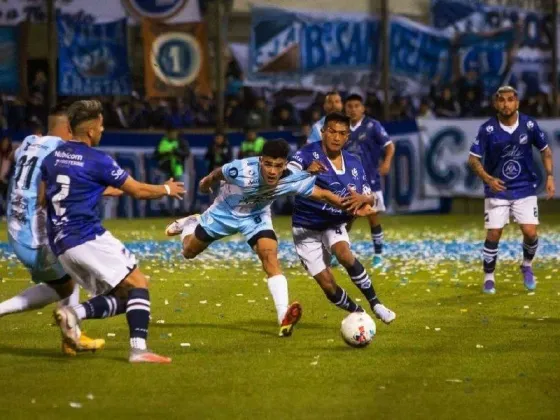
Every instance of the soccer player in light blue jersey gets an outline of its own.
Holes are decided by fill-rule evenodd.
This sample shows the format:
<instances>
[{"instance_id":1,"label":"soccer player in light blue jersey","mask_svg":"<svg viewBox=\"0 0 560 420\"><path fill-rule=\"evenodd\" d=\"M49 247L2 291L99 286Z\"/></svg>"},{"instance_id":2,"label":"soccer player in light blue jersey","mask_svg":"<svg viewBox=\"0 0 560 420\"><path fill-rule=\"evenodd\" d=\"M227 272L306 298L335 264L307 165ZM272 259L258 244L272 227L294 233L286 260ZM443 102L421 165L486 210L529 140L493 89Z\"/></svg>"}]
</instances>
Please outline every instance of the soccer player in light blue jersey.
<instances>
[{"instance_id":1,"label":"soccer player in light blue jersey","mask_svg":"<svg viewBox=\"0 0 560 420\"><path fill-rule=\"evenodd\" d=\"M335 91L331 91L326 94L323 107L325 112L325 116L324 116L318 121L312 125L311 132L307 141L307 143L320 142L322 139L322 129L324 125L326 116L330 113L335 112L341 112L343 108L343 105L341 97L339 93Z\"/></svg>"},{"instance_id":2,"label":"soccer player in light blue jersey","mask_svg":"<svg viewBox=\"0 0 560 420\"><path fill-rule=\"evenodd\" d=\"M277 198L287 195L299 195L326 202L339 208L343 206L341 198L329 191L315 186L314 165L307 171L287 170L287 161L290 150L289 145L284 139L266 141L261 156L234 161L215 170L200 182L200 192L208 192L215 183L222 182L220 193L210 208L200 216L196 215L177 220L169 225L165 231L168 236L181 235L183 246L183 256L187 259L194 258L206 249L213 241L239 233L245 237L249 245L258 255L268 279L268 287L274 302L280 327L280 336L291 336L295 324L300 320L302 309L298 301L289 305L287 278L282 274L277 255L277 238L273 228L270 207L271 203ZM365 213L369 210L363 207L360 211Z\"/></svg>"},{"instance_id":3,"label":"soccer player in light blue jersey","mask_svg":"<svg viewBox=\"0 0 560 420\"><path fill-rule=\"evenodd\" d=\"M32 135L25 138L19 148L14 152L15 172L9 187L9 200L7 212L8 239L17 257L29 271L36 285L9 299L0 303L0 316L40 308L63 299L63 304L77 305L79 298L79 287L66 273L51 250L47 239L46 222L46 210L38 202L40 179L40 167L45 157L71 137L71 133L65 106L57 106L49 114L47 136ZM104 346L104 339L93 340L82 334L80 341L80 350L95 350ZM62 349L65 354L75 355L75 350L63 342Z\"/></svg>"},{"instance_id":4,"label":"soccer player in light blue jersey","mask_svg":"<svg viewBox=\"0 0 560 420\"><path fill-rule=\"evenodd\" d=\"M163 185L151 185L137 182L107 154L95 148L100 142L103 130L103 109L101 103L95 100L76 101L68 108L68 116L73 137L59 146L43 160L41 167L41 178L44 184L44 197L47 204L47 231L50 246L67 273L95 296L83 304L72 307L66 306L56 309L54 315L64 339L77 349L81 333L79 324L82 319L104 318L125 313L129 328L130 340L129 362L134 363L169 363L171 359L153 353L147 349L147 338L150 313L150 299L147 279L138 268L135 256L103 227L96 208L108 186L120 190L138 199L156 199L168 196L179 198L184 194L183 184L169 180Z\"/></svg>"},{"instance_id":5,"label":"soccer player in light blue jersey","mask_svg":"<svg viewBox=\"0 0 560 420\"><path fill-rule=\"evenodd\" d=\"M496 293L494 274L498 252L498 246L504 226L509 223L510 214L519 225L523 236L523 260L520 267L526 290L535 290L536 284L532 268L532 262L538 247L537 225L539 224L536 190L537 178L533 162L533 147L540 151L546 174L546 192L548 198L553 198L555 191L552 154L544 133L533 118L518 112L519 102L517 91L509 86L502 86L494 96L494 105L498 115L483 123L471 147L468 163L473 172L484 182L485 200L484 221L487 232L483 250L483 261L484 279L483 292L489 294Z\"/></svg>"}]
</instances>

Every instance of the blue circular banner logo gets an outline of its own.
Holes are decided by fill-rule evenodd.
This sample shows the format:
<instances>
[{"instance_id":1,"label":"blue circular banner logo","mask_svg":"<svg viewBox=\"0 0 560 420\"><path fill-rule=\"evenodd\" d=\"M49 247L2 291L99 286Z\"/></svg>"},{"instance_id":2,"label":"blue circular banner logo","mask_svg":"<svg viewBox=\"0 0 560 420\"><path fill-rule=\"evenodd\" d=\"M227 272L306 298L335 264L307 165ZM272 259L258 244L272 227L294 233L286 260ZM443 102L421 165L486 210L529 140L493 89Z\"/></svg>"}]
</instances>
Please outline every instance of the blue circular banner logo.
<instances>
[{"instance_id":1,"label":"blue circular banner logo","mask_svg":"<svg viewBox=\"0 0 560 420\"><path fill-rule=\"evenodd\" d=\"M186 5L189 0L168 0L164 1L158 0L123 0L125 6L132 14L139 18L148 18L164 20L168 19L178 14Z\"/></svg>"},{"instance_id":2,"label":"blue circular banner logo","mask_svg":"<svg viewBox=\"0 0 560 420\"><path fill-rule=\"evenodd\" d=\"M201 65L201 50L196 38L189 34L177 32L171 32L160 35L153 43L151 55L151 62L153 70L157 77L167 84L174 86L184 86L194 81L199 73Z\"/></svg>"}]
</instances>

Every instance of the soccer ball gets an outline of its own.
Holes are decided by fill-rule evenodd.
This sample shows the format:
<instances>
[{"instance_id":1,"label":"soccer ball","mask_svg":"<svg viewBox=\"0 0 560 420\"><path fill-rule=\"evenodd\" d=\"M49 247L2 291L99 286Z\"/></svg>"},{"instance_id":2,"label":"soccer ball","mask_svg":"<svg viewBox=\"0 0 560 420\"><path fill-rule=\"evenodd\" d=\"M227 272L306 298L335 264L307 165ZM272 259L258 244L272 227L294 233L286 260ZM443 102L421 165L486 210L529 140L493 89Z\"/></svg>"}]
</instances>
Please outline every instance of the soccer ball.
<instances>
[{"instance_id":1,"label":"soccer ball","mask_svg":"<svg viewBox=\"0 0 560 420\"><path fill-rule=\"evenodd\" d=\"M376 326L374 321L366 312L353 312L344 319L341 324L341 335L344 341L351 347L365 347L371 342L376 333Z\"/></svg>"}]
</instances>

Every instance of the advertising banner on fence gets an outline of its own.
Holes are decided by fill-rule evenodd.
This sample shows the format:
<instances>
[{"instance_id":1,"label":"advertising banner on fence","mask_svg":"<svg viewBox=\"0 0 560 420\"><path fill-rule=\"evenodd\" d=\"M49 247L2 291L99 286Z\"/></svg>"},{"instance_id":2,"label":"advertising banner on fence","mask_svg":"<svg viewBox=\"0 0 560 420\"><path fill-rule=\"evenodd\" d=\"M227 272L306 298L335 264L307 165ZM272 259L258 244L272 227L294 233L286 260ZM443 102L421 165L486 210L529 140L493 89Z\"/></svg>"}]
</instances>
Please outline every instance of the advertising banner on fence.
<instances>
[{"instance_id":1,"label":"advertising banner on fence","mask_svg":"<svg viewBox=\"0 0 560 420\"><path fill-rule=\"evenodd\" d=\"M103 23L127 18L130 24L138 23L142 19L147 18L174 23L197 22L201 20L198 0L105 0L101 2L92 0L54 0L57 13L90 23ZM47 0L0 0L0 25L16 25L23 21L38 22L46 22L47 16Z\"/></svg>"},{"instance_id":2,"label":"advertising banner on fence","mask_svg":"<svg viewBox=\"0 0 560 420\"><path fill-rule=\"evenodd\" d=\"M427 197L447 197L462 196L483 197L483 185L479 178L474 175L467 165L470 148L477 135L479 128L487 120L418 120L417 123L422 134L424 153L424 192ZM549 145L552 149L554 158L555 178L560 180L560 120L543 120L538 122L541 129L547 134ZM545 176L540 153L535 147L533 152L538 180L538 193L543 196ZM560 197L560 188L557 188L556 197Z\"/></svg>"},{"instance_id":3,"label":"advertising banner on fence","mask_svg":"<svg viewBox=\"0 0 560 420\"><path fill-rule=\"evenodd\" d=\"M176 25L169 25L146 19L142 23L142 30L144 46L144 57L145 87L147 95L153 97L184 96L186 90L190 85L195 84L197 91L206 94L210 93L210 87L207 50L208 46L206 27L205 23L195 23Z\"/></svg>"},{"instance_id":4,"label":"advertising banner on fence","mask_svg":"<svg viewBox=\"0 0 560 420\"><path fill-rule=\"evenodd\" d=\"M365 90L375 85L378 77L376 70L379 66L380 47L379 38L380 22L377 17L365 14L339 14L299 11L268 7L255 7L251 8L251 34L249 64L247 83L252 86L306 88L313 90L338 88L342 89L350 86Z\"/></svg>"},{"instance_id":5,"label":"advertising banner on fence","mask_svg":"<svg viewBox=\"0 0 560 420\"><path fill-rule=\"evenodd\" d=\"M78 96L93 95L127 95L131 93L131 84L130 71L128 63L127 38L126 20L122 19L116 22L97 24L89 24L58 15L57 20L58 46L58 91L60 95Z\"/></svg>"},{"instance_id":6,"label":"advertising banner on fence","mask_svg":"<svg viewBox=\"0 0 560 420\"><path fill-rule=\"evenodd\" d=\"M432 22L435 28L443 31L449 35L478 33L483 34L506 28L515 28L519 34L515 54L511 56L512 78L511 82L522 81L530 93L534 92L540 85L549 83L549 74L551 70L551 53L554 29L551 15L539 10L531 10L515 7L491 4L496 2L473 0L432 0L431 5ZM515 3L523 5L523 1Z\"/></svg>"}]
</instances>

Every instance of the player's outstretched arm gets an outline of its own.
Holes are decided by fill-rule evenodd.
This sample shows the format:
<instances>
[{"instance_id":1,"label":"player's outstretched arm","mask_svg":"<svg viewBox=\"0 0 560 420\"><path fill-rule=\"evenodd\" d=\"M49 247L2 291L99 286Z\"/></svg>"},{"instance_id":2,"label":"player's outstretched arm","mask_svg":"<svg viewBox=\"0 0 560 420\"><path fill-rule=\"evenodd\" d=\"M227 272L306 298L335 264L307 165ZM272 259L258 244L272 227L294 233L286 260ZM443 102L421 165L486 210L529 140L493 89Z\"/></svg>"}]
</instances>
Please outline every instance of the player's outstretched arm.
<instances>
[{"instance_id":1,"label":"player's outstretched arm","mask_svg":"<svg viewBox=\"0 0 560 420\"><path fill-rule=\"evenodd\" d=\"M119 197L123 195L125 193L121 190L113 187L108 186L103 193L103 196L106 197Z\"/></svg>"},{"instance_id":2,"label":"player's outstretched arm","mask_svg":"<svg viewBox=\"0 0 560 420\"><path fill-rule=\"evenodd\" d=\"M120 188L123 192L132 196L138 199L156 199L161 198L167 195L171 196L175 198L181 199L185 192L184 186L184 182L176 182L171 179L162 185L155 185L142 183L137 181L129 175Z\"/></svg>"},{"instance_id":3,"label":"player's outstretched arm","mask_svg":"<svg viewBox=\"0 0 560 420\"><path fill-rule=\"evenodd\" d=\"M543 164L546 174L546 186L547 198L550 199L554 197L555 191L555 187L553 173L553 156L550 147L546 147L545 149L541 151L541 156Z\"/></svg>"},{"instance_id":4,"label":"player's outstretched arm","mask_svg":"<svg viewBox=\"0 0 560 420\"><path fill-rule=\"evenodd\" d=\"M317 186L314 186L311 195L308 197L317 201L321 201L326 202L337 208L344 209L343 205L342 198L328 190L321 188Z\"/></svg>"},{"instance_id":5,"label":"player's outstretched arm","mask_svg":"<svg viewBox=\"0 0 560 420\"><path fill-rule=\"evenodd\" d=\"M225 180L222 170L222 166L214 170L208 175L202 179L199 183L199 191L202 193L207 193L211 192L211 187L216 183Z\"/></svg>"},{"instance_id":6,"label":"player's outstretched arm","mask_svg":"<svg viewBox=\"0 0 560 420\"><path fill-rule=\"evenodd\" d=\"M472 155L469 155L468 164L472 171L485 183L489 186L492 191L496 193L501 192L506 190L505 183L498 178L494 178L485 171L481 161L479 157Z\"/></svg>"}]
</instances>

